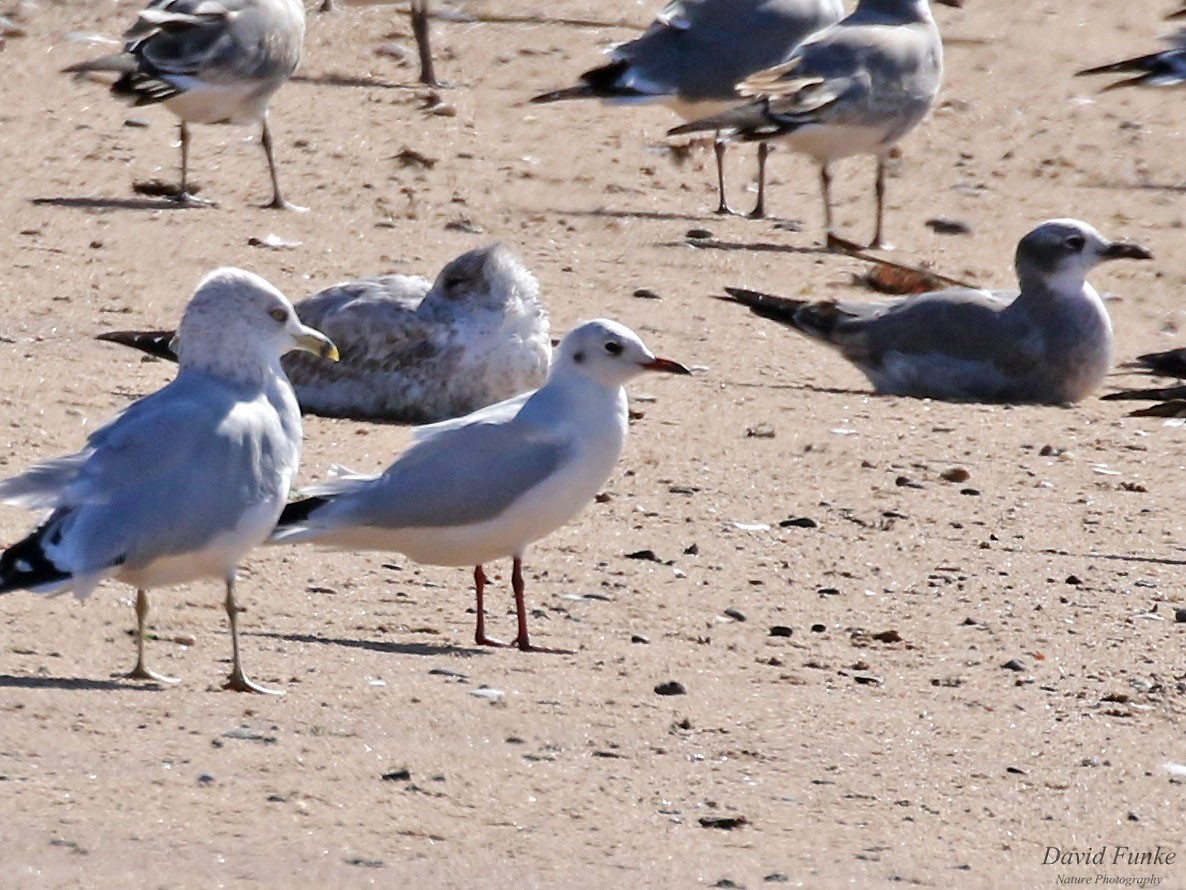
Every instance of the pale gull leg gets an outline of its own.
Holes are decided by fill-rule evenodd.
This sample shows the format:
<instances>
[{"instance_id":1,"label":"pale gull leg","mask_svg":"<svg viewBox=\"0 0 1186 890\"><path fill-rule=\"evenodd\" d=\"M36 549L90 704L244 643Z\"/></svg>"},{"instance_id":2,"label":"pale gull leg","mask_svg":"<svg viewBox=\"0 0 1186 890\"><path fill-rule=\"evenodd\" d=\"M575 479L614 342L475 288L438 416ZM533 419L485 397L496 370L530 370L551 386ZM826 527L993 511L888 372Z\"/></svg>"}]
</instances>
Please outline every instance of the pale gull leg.
<instances>
[{"instance_id":1,"label":"pale gull leg","mask_svg":"<svg viewBox=\"0 0 1186 890\"><path fill-rule=\"evenodd\" d=\"M763 141L758 143L758 192L756 204L752 211L748 214L748 218L755 219L762 219L766 217L765 206L765 190L767 157L770 150L768 143Z\"/></svg>"},{"instance_id":2,"label":"pale gull leg","mask_svg":"<svg viewBox=\"0 0 1186 890\"><path fill-rule=\"evenodd\" d=\"M726 197L723 164L727 148L727 142L720 137L719 130L714 141L714 151L717 169L719 200L718 207L715 212L719 214L733 214L732 210L728 204Z\"/></svg>"},{"instance_id":3,"label":"pale gull leg","mask_svg":"<svg viewBox=\"0 0 1186 890\"><path fill-rule=\"evenodd\" d=\"M877 166L875 183L876 211L875 232L869 248L891 250L893 246L883 241L883 220L886 179L885 159L879 156L877 160Z\"/></svg>"},{"instance_id":4,"label":"pale gull leg","mask_svg":"<svg viewBox=\"0 0 1186 890\"><path fill-rule=\"evenodd\" d=\"M475 643L479 645L502 647L507 646L505 642L487 637L485 633L484 590L487 580L482 565L477 565L474 570L474 578L476 601L476 620Z\"/></svg>"},{"instance_id":5,"label":"pale gull leg","mask_svg":"<svg viewBox=\"0 0 1186 890\"><path fill-rule=\"evenodd\" d=\"M517 555L513 561L512 585L514 592L518 626L518 635L512 644L525 652L537 652L557 654L572 654L571 650L535 646L530 643L528 635L527 622L527 614L524 593L525 587L522 575L522 561Z\"/></svg>"},{"instance_id":6,"label":"pale gull leg","mask_svg":"<svg viewBox=\"0 0 1186 890\"><path fill-rule=\"evenodd\" d=\"M428 8L428 0L411 0L410 8L411 24L413 32L417 45L420 63L420 74L419 79L421 83L429 86L438 87L443 86L436 78L433 61L430 42Z\"/></svg>"},{"instance_id":7,"label":"pale gull leg","mask_svg":"<svg viewBox=\"0 0 1186 890\"><path fill-rule=\"evenodd\" d=\"M225 609L229 620L232 640L233 656L232 670L223 688L244 692L281 695L282 691L268 688L260 685L249 679L245 674L241 665L240 651L237 621L238 615L243 609L237 604L234 593L234 577L230 576L226 582Z\"/></svg>"},{"instance_id":8,"label":"pale gull leg","mask_svg":"<svg viewBox=\"0 0 1186 890\"><path fill-rule=\"evenodd\" d=\"M833 220L830 195L831 181L831 175L827 165L822 163L820 171L821 190L823 199L826 237L826 245L830 250L846 243L836 235L833 229Z\"/></svg>"},{"instance_id":9,"label":"pale gull leg","mask_svg":"<svg viewBox=\"0 0 1186 890\"><path fill-rule=\"evenodd\" d=\"M264 206L269 209L289 210L299 212L306 212L308 208L291 204L282 197L273 151L273 142L270 130L268 118L265 112L261 130L261 143L264 149L268 165L273 191L273 197L271 202Z\"/></svg>"},{"instance_id":10,"label":"pale gull leg","mask_svg":"<svg viewBox=\"0 0 1186 890\"><path fill-rule=\"evenodd\" d=\"M126 675L130 678L153 681L163 683L178 683L179 679L158 673L147 668L145 661L145 642L147 618L149 611L149 604L146 590L137 588L137 597L135 609L138 623L137 630L137 661L135 667Z\"/></svg>"},{"instance_id":11,"label":"pale gull leg","mask_svg":"<svg viewBox=\"0 0 1186 890\"><path fill-rule=\"evenodd\" d=\"M185 121L180 121L181 180L178 193L173 197L177 203L189 206L214 206L215 202L200 198L190 193L188 181L188 161L190 138L189 128Z\"/></svg>"}]
</instances>

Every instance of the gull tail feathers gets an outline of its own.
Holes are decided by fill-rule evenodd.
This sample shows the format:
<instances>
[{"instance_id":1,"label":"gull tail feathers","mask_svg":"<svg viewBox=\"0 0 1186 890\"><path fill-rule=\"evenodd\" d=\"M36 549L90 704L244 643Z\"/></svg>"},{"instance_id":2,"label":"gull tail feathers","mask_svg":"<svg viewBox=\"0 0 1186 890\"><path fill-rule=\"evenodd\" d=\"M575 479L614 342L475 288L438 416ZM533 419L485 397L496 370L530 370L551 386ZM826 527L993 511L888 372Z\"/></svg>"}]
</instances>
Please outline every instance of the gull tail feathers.
<instances>
[{"instance_id":1,"label":"gull tail feathers","mask_svg":"<svg viewBox=\"0 0 1186 890\"><path fill-rule=\"evenodd\" d=\"M269 538L268 543L293 542L303 540L310 531L306 524L310 516L314 511L330 502L331 498L326 496L312 496L289 502L284 508Z\"/></svg>"},{"instance_id":2,"label":"gull tail feathers","mask_svg":"<svg viewBox=\"0 0 1186 890\"><path fill-rule=\"evenodd\" d=\"M71 573L57 566L46 551L46 546L55 546L54 536L60 532L60 524L50 521L0 554L0 594L21 590L30 590L40 593L58 593L73 579Z\"/></svg>"},{"instance_id":3,"label":"gull tail feathers","mask_svg":"<svg viewBox=\"0 0 1186 890\"><path fill-rule=\"evenodd\" d=\"M1126 363L1127 366L1141 368L1150 373L1166 376L1186 378L1186 348L1176 348L1167 351L1148 353L1140 355L1131 363Z\"/></svg>"},{"instance_id":4,"label":"gull tail feathers","mask_svg":"<svg viewBox=\"0 0 1186 890\"><path fill-rule=\"evenodd\" d=\"M113 331L97 335L95 339L116 343L136 349L158 358L176 362L178 357L170 345L175 335L175 331Z\"/></svg>"},{"instance_id":5,"label":"gull tail feathers","mask_svg":"<svg viewBox=\"0 0 1186 890\"><path fill-rule=\"evenodd\" d=\"M533 97L528 101L537 104L579 99L602 99L639 97L645 95L639 91L621 84L620 79L629 66L624 59L581 74L580 81L577 85L548 92Z\"/></svg>"},{"instance_id":6,"label":"gull tail feathers","mask_svg":"<svg viewBox=\"0 0 1186 890\"><path fill-rule=\"evenodd\" d=\"M732 108L719 114L695 120L669 129L667 135L672 136L698 132L727 130L735 131L744 138L749 138L751 133L758 134L771 125L767 104L764 100ZM758 135L754 138L765 138Z\"/></svg>"},{"instance_id":7,"label":"gull tail feathers","mask_svg":"<svg viewBox=\"0 0 1186 890\"><path fill-rule=\"evenodd\" d=\"M837 323L843 314L835 302L825 301L812 302L777 296L742 288L726 287L728 296L720 296L716 298L746 306L755 314L792 328L808 336L830 342Z\"/></svg>"},{"instance_id":8,"label":"gull tail feathers","mask_svg":"<svg viewBox=\"0 0 1186 890\"><path fill-rule=\"evenodd\" d=\"M1178 385L1169 387L1157 387L1119 390L1101 396L1101 400L1114 401L1138 400L1151 401L1182 401L1186 396L1186 386Z\"/></svg>"}]
</instances>

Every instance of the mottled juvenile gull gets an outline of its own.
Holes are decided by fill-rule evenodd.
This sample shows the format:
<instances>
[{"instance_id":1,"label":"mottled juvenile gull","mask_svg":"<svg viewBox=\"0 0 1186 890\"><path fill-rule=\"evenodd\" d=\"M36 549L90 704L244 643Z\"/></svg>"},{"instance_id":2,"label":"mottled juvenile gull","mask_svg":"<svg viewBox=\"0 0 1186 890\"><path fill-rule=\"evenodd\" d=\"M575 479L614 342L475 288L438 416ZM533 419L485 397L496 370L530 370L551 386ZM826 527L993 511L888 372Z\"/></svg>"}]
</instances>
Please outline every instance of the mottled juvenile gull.
<instances>
[{"instance_id":1,"label":"mottled juvenile gull","mask_svg":"<svg viewBox=\"0 0 1186 890\"><path fill-rule=\"evenodd\" d=\"M126 34L124 52L63 68L67 73L114 72L120 75L112 87L112 93L138 106L162 103L180 119L181 179L177 199L184 203L203 203L189 193L188 171L189 123L259 125L274 193L268 208L300 210L283 199L279 185L268 118L268 103L275 92L290 78L300 61L305 29L305 12L301 0L152 0Z\"/></svg>"},{"instance_id":2,"label":"mottled juvenile gull","mask_svg":"<svg viewBox=\"0 0 1186 890\"><path fill-rule=\"evenodd\" d=\"M1136 244L1109 241L1084 222L1063 219L1044 222L1019 241L1015 261L1020 291L994 292L959 287L884 303L814 302L777 297L728 287L729 299L833 347L867 376L878 393L963 401L1069 403L1083 398L1099 386L1113 364L1113 336L1109 318L1097 291L1084 279L1097 263L1117 258L1148 259L1153 255Z\"/></svg>"},{"instance_id":3,"label":"mottled juvenile gull","mask_svg":"<svg viewBox=\"0 0 1186 890\"><path fill-rule=\"evenodd\" d=\"M750 75L781 62L796 45L812 32L841 20L844 8L840 0L671 0L640 38L615 46L610 52L611 63L582 73L578 85L533 97L536 103L595 97L613 104L661 103L687 120L719 113L737 104L736 85ZM726 142L719 138L715 142L719 195L718 213L732 212L726 200L723 167ZM758 200L750 216L764 216L766 142L759 144Z\"/></svg>"},{"instance_id":4,"label":"mottled juvenile gull","mask_svg":"<svg viewBox=\"0 0 1186 890\"><path fill-rule=\"evenodd\" d=\"M396 423L427 423L464 414L543 384L552 352L547 313L539 300L539 284L505 245L497 244L465 253L446 265L433 283L417 276L388 275L332 285L295 305L301 321L330 335L342 354L337 363L306 355L289 355L282 362L304 411L323 416ZM120 331L99 335L99 339L121 343L170 360L171 331Z\"/></svg>"},{"instance_id":5,"label":"mottled juvenile gull","mask_svg":"<svg viewBox=\"0 0 1186 890\"><path fill-rule=\"evenodd\" d=\"M803 40L784 63L753 75L739 85L739 92L755 100L731 110L671 129L670 135L705 130L723 131L744 141L779 140L819 163L828 246L843 243L833 231L830 163L849 156L868 154L876 156L876 225L871 247L884 247L882 232L885 186L885 162L893 147L925 118L933 104L942 80L942 43L927 0L860 0L855 11L842 21ZM960 6L963 0L936 0L950 6Z\"/></svg>"},{"instance_id":6,"label":"mottled juvenile gull","mask_svg":"<svg viewBox=\"0 0 1186 890\"><path fill-rule=\"evenodd\" d=\"M148 588L178 584L205 577L219 577L225 581L225 607L230 624L234 664L226 686L243 691L270 692L247 678L241 666L235 581L238 563L247 551L267 539L287 499L301 452L301 425L295 398L278 360L294 347L332 358L337 351L326 337L299 322L288 300L261 277L229 267L212 272L200 284L184 313L178 335L180 369L172 383L135 403L90 436L84 449L74 454L39 464L19 476L0 482L0 501L52 513L35 531L0 555L0 593L21 589L52 595L69 591L84 599L107 577L123 581L137 588L137 663L130 676L171 682L145 667L144 646Z\"/></svg>"},{"instance_id":7,"label":"mottled juvenile gull","mask_svg":"<svg viewBox=\"0 0 1186 890\"><path fill-rule=\"evenodd\" d=\"M627 399L622 385L645 370L689 374L681 364L655 357L632 331L612 321L598 320L582 324L563 339L546 384L527 398L518 397L465 418L431 427L380 476L347 475L310 489L311 497L291 503L283 512L272 540L283 542L311 541L340 549L398 551L421 563L474 567L477 620L474 640L481 645L503 645L486 636L484 610L485 562L509 556L513 558L512 583L517 611L517 635L512 644L524 651L544 651L529 642L521 562L527 547L571 520L601 490L621 454L627 431Z\"/></svg>"}]
</instances>

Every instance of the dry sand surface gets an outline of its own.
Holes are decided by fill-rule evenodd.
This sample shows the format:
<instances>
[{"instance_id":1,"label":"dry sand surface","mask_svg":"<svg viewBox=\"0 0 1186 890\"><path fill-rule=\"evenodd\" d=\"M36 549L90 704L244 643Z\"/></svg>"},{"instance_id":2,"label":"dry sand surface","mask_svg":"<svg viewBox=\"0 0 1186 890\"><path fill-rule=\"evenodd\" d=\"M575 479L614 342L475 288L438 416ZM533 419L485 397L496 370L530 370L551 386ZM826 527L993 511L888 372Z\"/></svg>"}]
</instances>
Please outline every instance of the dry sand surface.
<instances>
[{"instance_id":1,"label":"dry sand surface","mask_svg":"<svg viewBox=\"0 0 1186 890\"><path fill-rule=\"evenodd\" d=\"M175 119L164 109L127 110L98 85L58 75L59 68L103 50L66 39L69 32L121 33L139 2L5 4L26 32L0 49L1 463L6 474L79 446L90 428L170 378L173 368L91 338L101 330L172 325L201 274L222 263L249 267L297 298L347 276L388 271L433 273L458 252L501 238L538 274L558 333L587 317L610 316L637 329L656 352L702 368L693 378L646 377L630 387L640 417L602 500L528 553L528 592L536 641L577 650L569 657L474 648L469 571L416 566L398 554L358 555L289 548L253 552L241 573L246 667L286 693L277 699L222 692L230 645L217 582L156 593L150 659L183 683L163 689L121 678L133 660L131 589L109 582L87 603L16 593L5 597L0 672L0 879L3 887L879 887L1054 887L1070 878L1155 878L1161 887L1186 887L1186 783L1166 765L1186 763L1186 627L1174 615L1184 605L1183 431L1094 398L1070 408L957 405L871 396L863 377L825 349L708 296L734 284L790 295L855 297L863 262L821 252L816 171L784 150L772 155L771 221L716 218L711 152L701 148L677 165L661 134L678 120L665 110L524 105L531 93L567 83L651 19L653 1L471 2L464 9L525 22L433 25L449 114L428 112L413 63L374 51L385 42L413 48L404 13L386 6L310 15L302 79L277 94L272 119L287 197L313 208L301 216L258 209L270 192L255 133L235 128L195 127L191 173L219 207L184 211L132 194L134 180L176 177ZM1041 219L1072 215L1151 248L1155 262L1107 264L1092 279L1112 301L1120 359L1181 343L1186 93L1097 91L1073 70L1153 49L1167 0L968 0L965 10L936 9L947 44L947 77L935 114L907 139L889 187L887 230L900 258L991 286L1011 287L1015 241ZM302 484L323 477L333 462L379 469L408 442L406 429L308 418ZM837 167L838 224L855 238L871 233L872 161L860 158ZM496 564L494 632L510 630L509 565ZM754 163L747 147L727 162L739 205ZM1106 865L1043 865L1050 849L1105 855ZM35 518L4 507L0 540L14 542ZM924 224L935 216L967 221L971 235L939 236ZM1124 854L1161 848L1159 863L1127 866ZM400 163L404 147L436 161L428 167ZM690 229L710 229L711 245L691 246ZM251 247L272 233L296 247ZM655 694L669 680L687 694Z\"/></svg>"}]
</instances>

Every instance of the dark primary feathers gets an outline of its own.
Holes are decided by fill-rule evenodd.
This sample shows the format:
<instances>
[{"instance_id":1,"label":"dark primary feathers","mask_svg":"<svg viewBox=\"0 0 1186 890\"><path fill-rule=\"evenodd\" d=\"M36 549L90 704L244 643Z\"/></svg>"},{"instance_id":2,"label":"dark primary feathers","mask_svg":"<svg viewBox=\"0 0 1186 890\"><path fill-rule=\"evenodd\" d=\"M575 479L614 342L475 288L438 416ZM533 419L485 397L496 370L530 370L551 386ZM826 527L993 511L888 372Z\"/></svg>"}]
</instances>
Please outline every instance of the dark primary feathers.
<instances>
[{"instance_id":1,"label":"dark primary feathers","mask_svg":"<svg viewBox=\"0 0 1186 890\"><path fill-rule=\"evenodd\" d=\"M1133 86L1172 86L1186 82L1186 28L1163 39L1171 45L1165 50L1079 71L1075 76L1090 76L1104 74L1134 74L1138 76L1120 80L1103 87L1104 91ZM1176 15L1183 15L1185 9Z\"/></svg>"},{"instance_id":2,"label":"dark primary feathers","mask_svg":"<svg viewBox=\"0 0 1186 890\"><path fill-rule=\"evenodd\" d=\"M835 327L843 312L835 302L822 302L813 304L808 301L778 296L736 287L726 287L727 296L717 296L723 301L736 303L746 306L755 314L793 328L809 335L826 338Z\"/></svg>"},{"instance_id":3,"label":"dark primary feathers","mask_svg":"<svg viewBox=\"0 0 1186 890\"><path fill-rule=\"evenodd\" d=\"M276 529L281 529L304 522L315 509L329 502L329 497L313 496L288 503L284 508L276 524Z\"/></svg>"},{"instance_id":4,"label":"dark primary feathers","mask_svg":"<svg viewBox=\"0 0 1186 890\"><path fill-rule=\"evenodd\" d=\"M173 362L177 362L177 356L171 345L175 332L167 330L165 331L118 331L101 333L95 338L103 341L112 342L133 348L155 357Z\"/></svg>"},{"instance_id":5,"label":"dark primary feathers","mask_svg":"<svg viewBox=\"0 0 1186 890\"><path fill-rule=\"evenodd\" d=\"M53 514L47 521L21 541L11 546L0 555L0 594L25 589L35 589L42 585L58 583L69 579L70 573L55 565L45 552L46 538L51 546L59 543L61 534L61 510Z\"/></svg>"}]
</instances>

